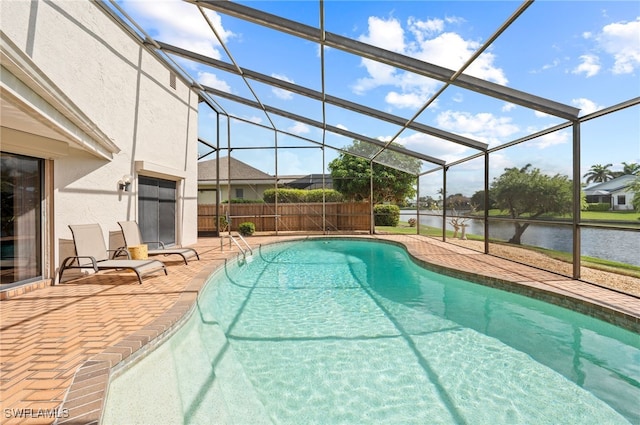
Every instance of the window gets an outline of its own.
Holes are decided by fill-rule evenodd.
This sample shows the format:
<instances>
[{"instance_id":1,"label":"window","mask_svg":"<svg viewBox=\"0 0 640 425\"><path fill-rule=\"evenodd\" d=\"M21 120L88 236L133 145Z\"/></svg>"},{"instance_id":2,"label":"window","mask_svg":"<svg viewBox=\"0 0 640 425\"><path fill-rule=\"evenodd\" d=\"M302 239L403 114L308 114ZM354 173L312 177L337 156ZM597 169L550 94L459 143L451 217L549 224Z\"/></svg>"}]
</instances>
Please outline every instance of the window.
<instances>
[{"instance_id":1,"label":"window","mask_svg":"<svg viewBox=\"0 0 640 425\"><path fill-rule=\"evenodd\" d=\"M43 160L14 154L0 153L1 187L0 201L1 205L0 220L1 225L0 252L0 283L3 285L33 281L41 278L42 274L41 206L43 198Z\"/></svg>"},{"instance_id":2,"label":"window","mask_svg":"<svg viewBox=\"0 0 640 425\"><path fill-rule=\"evenodd\" d=\"M143 240L146 241L161 241L167 245L172 245L176 243L176 182L148 177L143 176L139 176L138 181L138 191L139 213L138 220ZM157 248L156 244L150 244L149 248Z\"/></svg>"},{"instance_id":3,"label":"window","mask_svg":"<svg viewBox=\"0 0 640 425\"><path fill-rule=\"evenodd\" d=\"M626 196L624 195L618 195L617 198L617 204L620 205L626 205Z\"/></svg>"},{"instance_id":4,"label":"window","mask_svg":"<svg viewBox=\"0 0 640 425\"><path fill-rule=\"evenodd\" d=\"M243 188L236 188L235 191L235 198L238 199L243 199L244 197L244 193Z\"/></svg>"}]
</instances>

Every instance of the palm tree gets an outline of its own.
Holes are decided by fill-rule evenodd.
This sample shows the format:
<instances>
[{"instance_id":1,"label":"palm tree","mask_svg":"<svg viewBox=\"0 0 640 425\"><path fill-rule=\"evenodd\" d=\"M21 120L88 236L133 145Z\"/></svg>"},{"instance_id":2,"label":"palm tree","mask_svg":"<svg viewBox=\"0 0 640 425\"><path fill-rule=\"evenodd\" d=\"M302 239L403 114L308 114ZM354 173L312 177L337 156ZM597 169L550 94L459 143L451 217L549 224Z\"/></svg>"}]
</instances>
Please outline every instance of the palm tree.
<instances>
[{"instance_id":1,"label":"palm tree","mask_svg":"<svg viewBox=\"0 0 640 425\"><path fill-rule=\"evenodd\" d=\"M593 182L605 182L615 177L612 172L609 168L612 164L601 165L600 163L595 165L591 166L590 170L582 177L587 177L586 182L587 184Z\"/></svg>"},{"instance_id":2,"label":"palm tree","mask_svg":"<svg viewBox=\"0 0 640 425\"><path fill-rule=\"evenodd\" d=\"M640 175L640 164L636 163L630 163L622 162L623 168L622 174L625 175Z\"/></svg>"}]
</instances>

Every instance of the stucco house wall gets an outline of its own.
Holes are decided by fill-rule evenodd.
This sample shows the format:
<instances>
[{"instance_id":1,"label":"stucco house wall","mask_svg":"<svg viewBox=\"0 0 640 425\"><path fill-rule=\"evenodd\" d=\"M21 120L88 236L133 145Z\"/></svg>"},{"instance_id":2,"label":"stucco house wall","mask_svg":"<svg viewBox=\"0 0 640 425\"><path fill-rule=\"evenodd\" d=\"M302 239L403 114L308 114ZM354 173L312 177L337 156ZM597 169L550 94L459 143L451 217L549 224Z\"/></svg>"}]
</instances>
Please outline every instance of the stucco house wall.
<instances>
[{"instance_id":1,"label":"stucco house wall","mask_svg":"<svg viewBox=\"0 0 640 425\"><path fill-rule=\"evenodd\" d=\"M634 192L623 189L615 191L611 192L611 210L633 210L634 208L632 204L632 201L634 197Z\"/></svg>"},{"instance_id":2,"label":"stucco house wall","mask_svg":"<svg viewBox=\"0 0 640 425\"><path fill-rule=\"evenodd\" d=\"M3 39L3 97L10 92L17 103L34 106L28 112L52 131L37 134L3 127L3 151L48 158L45 175L48 201L46 240L52 241L53 265L45 274L51 277L60 261L59 240L72 239L68 224L97 222L102 226L106 239L109 232L118 230L117 221L138 219L137 182L141 175L177 181L176 228L176 243L189 246L197 241L197 175L198 95L183 81L92 1L41 2L3 1L0 5ZM118 181L126 174L133 176L131 192L118 191Z\"/></svg>"},{"instance_id":3,"label":"stucco house wall","mask_svg":"<svg viewBox=\"0 0 640 425\"><path fill-rule=\"evenodd\" d=\"M274 188L275 184L261 183L254 184L246 183L238 183L234 182L231 187L231 199L236 199L237 190L242 190L242 199L260 201L258 200L263 200L265 190ZM199 187L198 202L201 204L210 204L215 203L215 193L216 184L209 182L200 182ZM228 189L228 185L221 185L219 198L220 202L228 201L229 197Z\"/></svg>"}]
</instances>

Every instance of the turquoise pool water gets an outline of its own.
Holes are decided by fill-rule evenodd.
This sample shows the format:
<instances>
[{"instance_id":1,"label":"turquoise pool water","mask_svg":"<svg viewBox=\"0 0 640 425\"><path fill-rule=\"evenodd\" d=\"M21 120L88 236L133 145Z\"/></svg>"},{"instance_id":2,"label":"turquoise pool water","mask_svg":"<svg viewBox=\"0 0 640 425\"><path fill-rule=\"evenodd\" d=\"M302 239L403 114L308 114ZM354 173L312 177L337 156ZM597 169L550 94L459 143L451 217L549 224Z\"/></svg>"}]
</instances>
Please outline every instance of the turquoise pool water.
<instances>
[{"instance_id":1,"label":"turquoise pool water","mask_svg":"<svg viewBox=\"0 0 640 425\"><path fill-rule=\"evenodd\" d=\"M102 423L338 424L640 424L640 336L592 318L535 300L434 273L415 265L401 247L364 240L314 239L263 247L246 263L230 264L214 275L200 298L195 313L181 329L153 352L111 382Z\"/></svg>"}]
</instances>

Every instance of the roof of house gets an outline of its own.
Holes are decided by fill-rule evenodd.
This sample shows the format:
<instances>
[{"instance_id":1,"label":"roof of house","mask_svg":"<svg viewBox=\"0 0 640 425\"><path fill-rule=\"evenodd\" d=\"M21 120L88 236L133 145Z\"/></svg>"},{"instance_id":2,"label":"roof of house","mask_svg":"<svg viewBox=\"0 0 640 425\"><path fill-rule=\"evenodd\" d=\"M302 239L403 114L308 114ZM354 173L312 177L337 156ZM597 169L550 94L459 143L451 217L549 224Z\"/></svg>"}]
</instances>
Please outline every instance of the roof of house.
<instances>
[{"instance_id":1,"label":"roof of house","mask_svg":"<svg viewBox=\"0 0 640 425\"><path fill-rule=\"evenodd\" d=\"M306 175L297 175L279 176L279 182L293 188L305 189L311 186L317 185L321 185L323 182L323 178L324 176L324 184L328 186L332 184L332 178L330 174L326 174L323 176L323 174L310 174Z\"/></svg>"},{"instance_id":2,"label":"roof of house","mask_svg":"<svg viewBox=\"0 0 640 425\"><path fill-rule=\"evenodd\" d=\"M633 181L638 177L634 175L623 175L608 181L595 184L584 189L585 194L589 195L611 193L625 188Z\"/></svg>"},{"instance_id":3,"label":"roof of house","mask_svg":"<svg viewBox=\"0 0 640 425\"><path fill-rule=\"evenodd\" d=\"M263 180L267 183L273 184L274 177L243 162L232 157L220 157L219 168L221 181L226 181L229 177L229 168L231 172L230 176L231 180L254 181L258 181ZM198 180L211 181L215 181L217 176L216 170L217 166L217 159L198 162Z\"/></svg>"}]
</instances>

